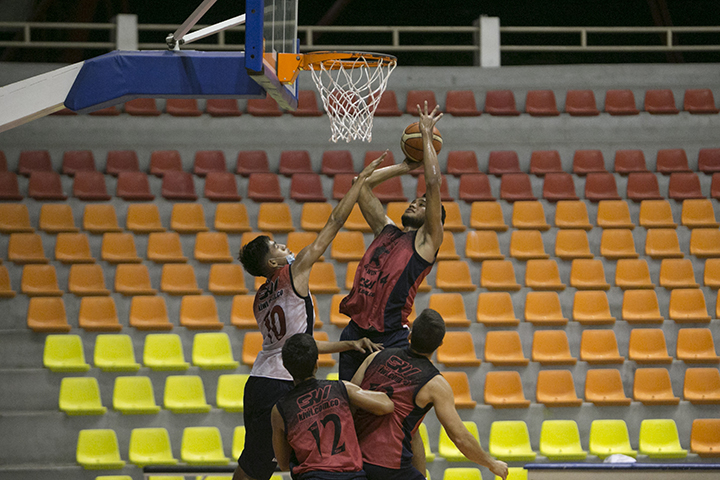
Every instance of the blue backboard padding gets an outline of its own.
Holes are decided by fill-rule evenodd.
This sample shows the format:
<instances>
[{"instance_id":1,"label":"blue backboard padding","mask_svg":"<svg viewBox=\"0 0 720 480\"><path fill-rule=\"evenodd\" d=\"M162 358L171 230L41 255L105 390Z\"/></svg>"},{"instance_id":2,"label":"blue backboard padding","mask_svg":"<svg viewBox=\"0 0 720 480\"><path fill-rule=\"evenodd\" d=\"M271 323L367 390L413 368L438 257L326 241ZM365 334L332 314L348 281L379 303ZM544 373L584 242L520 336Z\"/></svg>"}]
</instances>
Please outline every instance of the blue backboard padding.
<instances>
[{"instance_id":1,"label":"blue backboard padding","mask_svg":"<svg viewBox=\"0 0 720 480\"><path fill-rule=\"evenodd\" d=\"M247 53L246 64L246 68L260 74L263 70L263 56L264 52L263 45L264 15L264 0L246 0L246 29L245 52Z\"/></svg>"},{"instance_id":2,"label":"blue backboard padding","mask_svg":"<svg viewBox=\"0 0 720 480\"><path fill-rule=\"evenodd\" d=\"M266 91L248 75L245 65L245 52L159 51L115 51L86 61L80 71L64 102L66 107L80 113L87 113L138 98L265 98Z\"/></svg>"}]
</instances>

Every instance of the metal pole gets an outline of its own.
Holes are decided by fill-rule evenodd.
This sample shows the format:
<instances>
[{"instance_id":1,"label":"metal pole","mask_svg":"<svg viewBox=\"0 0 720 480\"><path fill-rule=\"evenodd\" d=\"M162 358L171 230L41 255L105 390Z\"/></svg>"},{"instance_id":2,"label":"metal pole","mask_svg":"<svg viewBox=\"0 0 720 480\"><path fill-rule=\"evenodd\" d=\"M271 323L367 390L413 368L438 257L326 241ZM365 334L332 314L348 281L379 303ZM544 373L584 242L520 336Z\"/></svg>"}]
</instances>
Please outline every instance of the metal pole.
<instances>
[{"instance_id":1,"label":"metal pole","mask_svg":"<svg viewBox=\"0 0 720 480\"><path fill-rule=\"evenodd\" d=\"M182 40L181 44L187 44L225 30L245 23L246 15L243 14L214 25L209 26L186 35L181 39L175 39L179 41Z\"/></svg>"},{"instance_id":2,"label":"metal pole","mask_svg":"<svg viewBox=\"0 0 720 480\"><path fill-rule=\"evenodd\" d=\"M189 31L202 17L212 6L216 0L204 0L196 9L176 31L167 36L166 41L170 49L178 49L178 44Z\"/></svg>"}]
</instances>

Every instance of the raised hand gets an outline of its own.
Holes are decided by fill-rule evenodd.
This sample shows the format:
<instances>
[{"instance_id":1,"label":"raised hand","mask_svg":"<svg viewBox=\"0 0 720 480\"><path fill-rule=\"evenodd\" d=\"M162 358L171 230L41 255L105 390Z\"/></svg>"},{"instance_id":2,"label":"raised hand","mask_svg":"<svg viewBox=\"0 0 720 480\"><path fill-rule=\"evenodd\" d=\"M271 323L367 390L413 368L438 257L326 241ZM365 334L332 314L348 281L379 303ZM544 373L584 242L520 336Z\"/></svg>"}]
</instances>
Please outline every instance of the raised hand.
<instances>
[{"instance_id":1,"label":"raised hand","mask_svg":"<svg viewBox=\"0 0 720 480\"><path fill-rule=\"evenodd\" d=\"M381 156L374 160L364 168L358 176L356 180L367 179L373 172L383 161L388 154L388 150L385 150Z\"/></svg>"},{"instance_id":2,"label":"raised hand","mask_svg":"<svg viewBox=\"0 0 720 480\"><path fill-rule=\"evenodd\" d=\"M507 478L508 472L508 468L507 463L499 460L495 460L489 468L491 472L504 480Z\"/></svg>"},{"instance_id":3,"label":"raised hand","mask_svg":"<svg viewBox=\"0 0 720 480\"><path fill-rule=\"evenodd\" d=\"M370 353L383 349L382 344L378 344L374 343L367 338L365 337L352 341L352 345L353 349L359 351L363 353Z\"/></svg>"},{"instance_id":4,"label":"raised hand","mask_svg":"<svg viewBox=\"0 0 720 480\"><path fill-rule=\"evenodd\" d=\"M424 109L419 105L417 105L418 111L420 118L419 123L419 127L421 131L426 133L431 134L435 125L442 117L444 113L438 113L439 109L439 105L435 106L431 113L428 113L428 104L426 100L424 103Z\"/></svg>"}]
</instances>

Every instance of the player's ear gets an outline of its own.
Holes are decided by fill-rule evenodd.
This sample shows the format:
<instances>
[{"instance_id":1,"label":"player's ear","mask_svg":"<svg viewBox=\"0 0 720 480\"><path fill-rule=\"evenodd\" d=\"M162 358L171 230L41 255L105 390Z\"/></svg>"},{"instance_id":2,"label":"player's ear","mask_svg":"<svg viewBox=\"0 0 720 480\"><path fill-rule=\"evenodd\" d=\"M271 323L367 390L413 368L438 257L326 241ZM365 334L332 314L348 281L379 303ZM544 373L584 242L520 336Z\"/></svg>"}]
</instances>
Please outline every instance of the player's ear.
<instances>
[{"instance_id":1,"label":"player's ear","mask_svg":"<svg viewBox=\"0 0 720 480\"><path fill-rule=\"evenodd\" d=\"M279 265L276 258L268 258L266 262L272 269L276 269Z\"/></svg>"}]
</instances>

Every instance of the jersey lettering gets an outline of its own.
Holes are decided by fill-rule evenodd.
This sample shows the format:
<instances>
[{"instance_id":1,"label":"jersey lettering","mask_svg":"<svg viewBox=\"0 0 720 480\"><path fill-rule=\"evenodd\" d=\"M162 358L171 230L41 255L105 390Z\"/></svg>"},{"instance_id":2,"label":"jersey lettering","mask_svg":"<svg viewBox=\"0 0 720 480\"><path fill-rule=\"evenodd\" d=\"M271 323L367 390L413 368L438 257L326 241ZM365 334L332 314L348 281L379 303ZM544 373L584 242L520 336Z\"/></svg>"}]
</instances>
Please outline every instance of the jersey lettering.
<instances>
[{"instance_id":1,"label":"jersey lettering","mask_svg":"<svg viewBox=\"0 0 720 480\"><path fill-rule=\"evenodd\" d=\"M420 372L420 369L394 355L388 359L387 366L392 369L405 376L409 376L414 375Z\"/></svg>"},{"instance_id":2,"label":"jersey lettering","mask_svg":"<svg viewBox=\"0 0 720 480\"><path fill-rule=\"evenodd\" d=\"M309 408L310 406L324 402L328 398L330 393L331 385L328 385L321 387L299 397L298 396L297 403L298 407L302 410Z\"/></svg>"},{"instance_id":3,"label":"jersey lettering","mask_svg":"<svg viewBox=\"0 0 720 480\"><path fill-rule=\"evenodd\" d=\"M324 429L328 423L332 422L334 430L333 442L330 455L336 455L345 452L345 444L339 445L342 431L341 421L338 415L334 414L327 414L320 422ZM308 429L314 437L318 450L322 456L325 456L322 451L320 443L320 428L316 420Z\"/></svg>"},{"instance_id":4,"label":"jersey lettering","mask_svg":"<svg viewBox=\"0 0 720 480\"><path fill-rule=\"evenodd\" d=\"M279 305L275 305L262 321L269 336L273 337L273 341L278 341L284 337L287 332L287 329L285 315L283 309Z\"/></svg>"}]
</instances>

